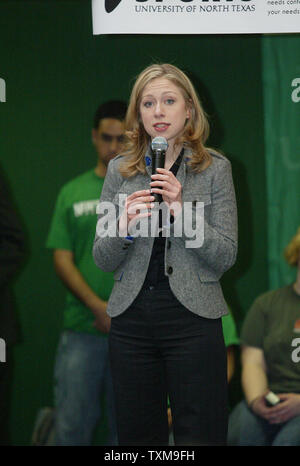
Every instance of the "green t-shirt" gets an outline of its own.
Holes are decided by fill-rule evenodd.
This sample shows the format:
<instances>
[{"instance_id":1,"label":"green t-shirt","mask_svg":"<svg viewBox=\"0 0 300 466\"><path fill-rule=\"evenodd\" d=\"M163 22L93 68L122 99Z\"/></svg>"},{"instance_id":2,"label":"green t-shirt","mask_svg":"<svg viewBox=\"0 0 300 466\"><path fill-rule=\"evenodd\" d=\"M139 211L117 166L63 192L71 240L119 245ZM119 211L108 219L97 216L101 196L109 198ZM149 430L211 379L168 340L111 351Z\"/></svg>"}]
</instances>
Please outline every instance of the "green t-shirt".
<instances>
[{"instance_id":1,"label":"green t-shirt","mask_svg":"<svg viewBox=\"0 0 300 466\"><path fill-rule=\"evenodd\" d=\"M92 254L92 249L95 235L97 219L96 210L104 180L95 174L93 169L68 182L61 190L58 196L46 245L48 248L69 250L73 252L75 264L90 287L101 299L108 301L113 285L113 274L104 272L95 265ZM95 318L91 311L69 291L67 291L63 322L63 327L76 331L104 335L93 326Z\"/></svg>"},{"instance_id":2,"label":"green t-shirt","mask_svg":"<svg viewBox=\"0 0 300 466\"><path fill-rule=\"evenodd\" d=\"M299 336L300 316L300 296L296 294L291 285L272 291L270 291L257 298L248 313L242 328L241 339L242 344L259 348L263 350L267 368L267 373L269 388L276 393L300 392L300 363L294 362L292 358L292 353L295 348L292 345L292 341Z\"/></svg>"},{"instance_id":3,"label":"green t-shirt","mask_svg":"<svg viewBox=\"0 0 300 466\"><path fill-rule=\"evenodd\" d=\"M235 323L230 310L229 308L229 312L226 316L222 316L222 324L225 346L228 347L232 345L239 345L240 342L238 336Z\"/></svg>"}]
</instances>

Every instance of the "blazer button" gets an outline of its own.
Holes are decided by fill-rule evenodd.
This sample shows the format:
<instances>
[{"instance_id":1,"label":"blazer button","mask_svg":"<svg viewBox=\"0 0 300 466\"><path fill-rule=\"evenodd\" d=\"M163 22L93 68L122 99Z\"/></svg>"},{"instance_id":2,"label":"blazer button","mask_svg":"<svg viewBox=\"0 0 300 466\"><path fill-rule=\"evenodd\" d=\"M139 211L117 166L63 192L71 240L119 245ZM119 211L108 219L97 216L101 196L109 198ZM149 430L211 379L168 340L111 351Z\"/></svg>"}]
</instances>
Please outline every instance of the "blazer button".
<instances>
[{"instance_id":1,"label":"blazer button","mask_svg":"<svg viewBox=\"0 0 300 466\"><path fill-rule=\"evenodd\" d=\"M169 239L167 242L167 249L170 249L171 247L171 242Z\"/></svg>"},{"instance_id":2,"label":"blazer button","mask_svg":"<svg viewBox=\"0 0 300 466\"><path fill-rule=\"evenodd\" d=\"M169 275L171 275L173 273L173 269L170 265L167 270Z\"/></svg>"}]
</instances>

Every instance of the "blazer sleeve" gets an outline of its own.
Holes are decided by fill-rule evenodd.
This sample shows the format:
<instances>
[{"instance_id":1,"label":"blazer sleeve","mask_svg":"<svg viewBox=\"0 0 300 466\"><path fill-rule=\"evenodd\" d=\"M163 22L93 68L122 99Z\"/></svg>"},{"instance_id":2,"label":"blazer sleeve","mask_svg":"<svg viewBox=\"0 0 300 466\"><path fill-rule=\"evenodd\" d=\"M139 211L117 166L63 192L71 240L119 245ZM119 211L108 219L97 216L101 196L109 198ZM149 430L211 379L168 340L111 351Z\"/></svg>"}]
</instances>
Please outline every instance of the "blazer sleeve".
<instances>
[{"instance_id":1,"label":"blazer sleeve","mask_svg":"<svg viewBox=\"0 0 300 466\"><path fill-rule=\"evenodd\" d=\"M118 226L118 221L121 211L121 207L119 203L118 193L123 181L123 177L119 174L118 163L121 157L117 157L109 163L102 191L99 204L97 208L98 217L93 248L93 257L96 265L103 270L107 272L111 272L115 270L127 256L128 249L133 243L133 239L129 237L124 238L119 235Z\"/></svg>"},{"instance_id":2,"label":"blazer sleeve","mask_svg":"<svg viewBox=\"0 0 300 466\"><path fill-rule=\"evenodd\" d=\"M201 218L202 224L201 226L203 235L201 244L195 248L190 248L191 254L196 254L203 265L213 273L218 280L235 262L237 254L238 235L237 216L236 199L232 176L231 165L228 159L221 157L215 165L214 173L212 182L211 199L211 204L204 208L204 217ZM184 241L186 245L191 238L187 237L183 228L181 237L175 237L173 241ZM193 230L197 231L195 206L193 207L192 226ZM181 219L186 214L184 205L181 214ZM210 214L207 218L205 210L210 208Z\"/></svg>"}]
</instances>

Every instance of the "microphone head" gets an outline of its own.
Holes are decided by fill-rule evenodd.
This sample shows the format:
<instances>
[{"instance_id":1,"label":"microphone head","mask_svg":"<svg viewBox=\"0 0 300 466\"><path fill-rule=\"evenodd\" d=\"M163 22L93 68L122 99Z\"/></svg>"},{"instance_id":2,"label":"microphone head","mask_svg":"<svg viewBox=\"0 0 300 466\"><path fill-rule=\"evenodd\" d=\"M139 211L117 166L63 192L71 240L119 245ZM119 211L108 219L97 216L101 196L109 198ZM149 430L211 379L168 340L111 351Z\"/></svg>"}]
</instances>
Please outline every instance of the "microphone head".
<instances>
[{"instance_id":1,"label":"microphone head","mask_svg":"<svg viewBox=\"0 0 300 466\"><path fill-rule=\"evenodd\" d=\"M164 152L166 151L168 147L168 143L166 139L166 138L157 136L153 139L151 143L151 147L154 152L156 151L160 151Z\"/></svg>"}]
</instances>

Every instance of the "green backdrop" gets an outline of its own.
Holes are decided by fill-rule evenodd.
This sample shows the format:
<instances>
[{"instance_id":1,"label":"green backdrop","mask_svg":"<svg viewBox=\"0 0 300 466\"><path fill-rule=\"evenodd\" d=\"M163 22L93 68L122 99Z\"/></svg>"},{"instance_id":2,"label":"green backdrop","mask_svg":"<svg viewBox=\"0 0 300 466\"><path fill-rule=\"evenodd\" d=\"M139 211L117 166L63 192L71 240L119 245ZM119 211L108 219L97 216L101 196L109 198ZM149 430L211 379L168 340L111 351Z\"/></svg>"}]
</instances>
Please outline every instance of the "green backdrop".
<instances>
[{"instance_id":1,"label":"green backdrop","mask_svg":"<svg viewBox=\"0 0 300 466\"><path fill-rule=\"evenodd\" d=\"M265 138L267 185L268 233L269 282L271 288L277 288L292 281L295 276L295 270L287 265L283 258L283 250L300 226L300 52L299 48L300 42L299 35L288 35L290 36L267 37L263 39L263 76L265 111Z\"/></svg>"},{"instance_id":2,"label":"green backdrop","mask_svg":"<svg viewBox=\"0 0 300 466\"><path fill-rule=\"evenodd\" d=\"M61 1L44 1L37 2L0 2L0 77L5 79L7 88L6 103L0 103L0 145L1 163L6 173L27 237L27 260L15 283L15 296L21 331L21 339L15 350L15 364L12 400L11 432L13 445L27 445L30 441L35 416L40 407L53 404L52 381L54 357L60 329L65 290L54 273L51 255L44 246L58 189L68 180L93 166L96 160L91 141L91 128L93 112L101 101L111 98L127 99L134 76L153 61L171 62L189 73L197 88L210 117L212 130L210 144L224 151L232 163L238 203L240 244L237 263L223 279L225 296L240 324L253 299L268 288L268 270L267 243L268 235L264 136L261 37L256 35L196 36L92 36L91 2ZM105 435L105 426L100 427L101 434Z\"/></svg>"}]
</instances>

